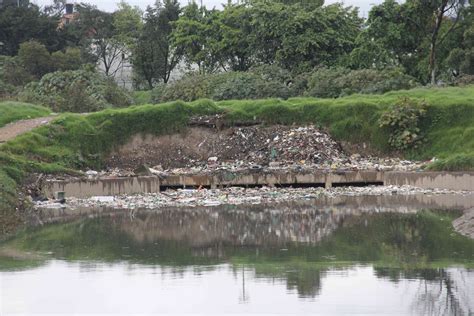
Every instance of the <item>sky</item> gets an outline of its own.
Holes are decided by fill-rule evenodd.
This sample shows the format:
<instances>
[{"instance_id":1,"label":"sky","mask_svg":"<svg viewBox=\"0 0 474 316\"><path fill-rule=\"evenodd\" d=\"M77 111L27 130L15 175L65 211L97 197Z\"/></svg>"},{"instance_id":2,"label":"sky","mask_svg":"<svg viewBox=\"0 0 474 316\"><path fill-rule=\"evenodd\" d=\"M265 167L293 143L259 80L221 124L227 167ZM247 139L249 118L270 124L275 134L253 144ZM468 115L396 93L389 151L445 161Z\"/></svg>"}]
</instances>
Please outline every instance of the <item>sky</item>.
<instances>
[{"instance_id":1,"label":"sky","mask_svg":"<svg viewBox=\"0 0 474 316\"><path fill-rule=\"evenodd\" d=\"M337 0L326 0L324 4L329 4L339 2L343 2L347 6L356 6L360 8L360 14L365 17L366 17L372 5L378 4L384 1L380 0L343 0L345 1ZM96 5L99 9L107 11L114 11L119 0L81 0L75 2L87 2ZM156 0L126 0L129 4L136 5L144 9L145 9L147 5L153 4ZM202 0L206 7L210 8L215 7L219 8L222 3L226 3L228 0ZM30 0L30 2L35 3L40 6L51 4L53 0ZM188 0L180 0L182 5L186 5L188 2ZM73 0L70 2L74 2Z\"/></svg>"}]
</instances>

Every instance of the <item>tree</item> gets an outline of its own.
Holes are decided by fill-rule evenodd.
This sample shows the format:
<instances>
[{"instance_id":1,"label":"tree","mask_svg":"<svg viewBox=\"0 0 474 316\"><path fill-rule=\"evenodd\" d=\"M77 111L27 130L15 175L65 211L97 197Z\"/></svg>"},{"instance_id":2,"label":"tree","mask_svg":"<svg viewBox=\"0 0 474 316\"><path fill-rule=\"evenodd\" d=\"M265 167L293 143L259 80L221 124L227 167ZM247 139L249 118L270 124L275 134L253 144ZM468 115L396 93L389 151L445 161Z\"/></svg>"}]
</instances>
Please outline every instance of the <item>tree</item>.
<instances>
[{"instance_id":1,"label":"tree","mask_svg":"<svg viewBox=\"0 0 474 316\"><path fill-rule=\"evenodd\" d=\"M296 70L300 72L309 70L319 65L333 65L338 63L341 57L349 53L355 46L355 40L361 30L363 20L358 17L357 9L345 8L339 4L323 7L306 5L298 3L287 5L277 2L255 1L252 10L252 23L254 46L256 57L260 62L270 64L275 62L287 69Z\"/></svg>"},{"instance_id":2,"label":"tree","mask_svg":"<svg viewBox=\"0 0 474 316\"><path fill-rule=\"evenodd\" d=\"M435 2L435 6L433 12L433 23L431 28L429 62L429 67L431 82L432 85L436 84L437 64L437 53L438 47L455 28L462 16L462 12L465 8L466 2L465 0L439 0ZM449 28L443 32L441 27L446 19L446 17L450 17L451 19Z\"/></svg>"},{"instance_id":3,"label":"tree","mask_svg":"<svg viewBox=\"0 0 474 316\"><path fill-rule=\"evenodd\" d=\"M122 0L118 5L118 10L114 12L113 21L113 25L116 31L115 39L119 42L123 44L128 49L126 50L132 51L136 44L138 38L143 28L143 23L142 19L143 13L141 9L137 6L133 7Z\"/></svg>"},{"instance_id":4,"label":"tree","mask_svg":"<svg viewBox=\"0 0 474 316\"><path fill-rule=\"evenodd\" d=\"M464 74L470 75L474 75L474 24L471 24L469 28L464 31L462 40L459 44L459 46L450 51L450 53L446 61L448 65L455 75Z\"/></svg>"},{"instance_id":5,"label":"tree","mask_svg":"<svg viewBox=\"0 0 474 316\"><path fill-rule=\"evenodd\" d=\"M426 14L419 14L407 4L400 4L393 0L386 0L381 4L373 7L366 22L366 29L361 33L361 37L358 41L357 51L353 53L353 58L359 50L368 51L375 47L369 47L375 44L379 47L377 49L384 54L377 57L385 56L385 61L390 61L395 65L401 65L407 73L419 78L424 74L419 72L417 66L424 57L423 51L418 50L426 34L426 30L417 25L427 25Z\"/></svg>"},{"instance_id":6,"label":"tree","mask_svg":"<svg viewBox=\"0 0 474 316\"><path fill-rule=\"evenodd\" d=\"M67 0L53 0L53 3L44 7L44 12L50 16L62 16L64 13L66 6Z\"/></svg>"},{"instance_id":7,"label":"tree","mask_svg":"<svg viewBox=\"0 0 474 316\"><path fill-rule=\"evenodd\" d=\"M382 69L393 66L397 66L397 61L393 57L385 48L379 41L373 38L368 38L367 33L363 31L357 38L356 42L356 46L351 52L349 56L348 66L354 69L369 69L373 68L378 69Z\"/></svg>"},{"instance_id":8,"label":"tree","mask_svg":"<svg viewBox=\"0 0 474 316\"><path fill-rule=\"evenodd\" d=\"M81 4L76 6L78 16L74 23L70 23L67 27L71 32L75 33L77 38L80 40L79 44L82 49L86 59L95 64L100 63L106 76L113 76L120 68L124 60L125 48L125 44L116 39L117 32L114 23L114 17L111 13L100 11L94 6L86 4Z\"/></svg>"},{"instance_id":9,"label":"tree","mask_svg":"<svg viewBox=\"0 0 474 316\"><path fill-rule=\"evenodd\" d=\"M171 73L181 60L183 53L182 47L178 46L173 46L172 35L174 24L179 18L180 12L181 12L178 0L164 0L162 9L158 11L157 25L158 35L157 40L159 44L163 65L161 69L160 76L165 84L169 81Z\"/></svg>"},{"instance_id":10,"label":"tree","mask_svg":"<svg viewBox=\"0 0 474 316\"><path fill-rule=\"evenodd\" d=\"M55 70L65 71L70 70L77 70L81 68L85 64L82 59L81 52L79 48L68 48L64 51L58 51L51 54L52 64Z\"/></svg>"},{"instance_id":11,"label":"tree","mask_svg":"<svg viewBox=\"0 0 474 316\"><path fill-rule=\"evenodd\" d=\"M160 73L162 65L162 61L160 51L160 47L156 39L158 31L157 27L157 15L154 8L148 5L145 15L145 22L142 31L134 49L132 56L133 69L139 78L143 78L147 83L149 89L152 89Z\"/></svg>"},{"instance_id":12,"label":"tree","mask_svg":"<svg viewBox=\"0 0 474 316\"><path fill-rule=\"evenodd\" d=\"M188 67L192 68L193 65L197 65L199 74L214 73L219 67L219 58L217 54L213 49L217 46L212 43L217 40L213 31L215 27L217 17L219 13L217 10L208 10L204 7L200 7L194 1L185 7L181 16L175 23L175 28L172 37L174 47L182 47L183 57Z\"/></svg>"},{"instance_id":13,"label":"tree","mask_svg":"<svg viewBox=\"0 0 474 316\"><path fill-rule=\"evenodd\" d=\"M369 14L366 32L368 38L373 39L384 47L387 53L402 66L406 72L424 82L430 82L434 84L440 69L452 48L461 38L462 33L460 29L468 24L462 22L467 19L467 7L465 1L443 0L429 1L409 0L404 3L400 4L393 0L386 0L382 4L373 7Z\"/></svg>"},{"instance_id":14,"label":"tree","mask_svg":"<svg viewBox=\"0 0 474 316\"><path fill-rule=\"evenodd\" d=\"M65 42L56 31L59 19L49 16L43 12L36 5L29 5L27 6L7 6L0 10L0 55L4 55L13 56L17 54L20 44L26 41L33 39L45 45L49 52L54 51L64 48Z\"/></svg>"},{"instance_id":15,"label":"tree","mask_svg":"<svg viewBox=\"0 0 474 316\"><path fill-rule=\"evenodd\" d=\"M178 20L180 12L179 2L176 0L165 0L163 4L157 0L154 6L149 6L146 11L145 16L145 21L142 32L135 48L133 59L134 71L148 83L148 87L151 88L158 82L168 83L172 72L178 64L183 55L183 51L182 47L174 46L172 38L173 24Z\"/></svg>"},{"instance_id":16,"label":"tree","mask_svg":"<svg viewBox=\"0 0 474 316\"><path fill-rule=\"evenodd\" d=\"M246 4L234 4L230 3L224 6L224 9L217 14L217 19L214 27L215 31L214 35L216 39L213 43L213 51L218 53L221 67L225 70L228 68L233 71L246 71L255 64L254 51L252 38L253 32L251 10Z\"/></svg>"}]
</instances>

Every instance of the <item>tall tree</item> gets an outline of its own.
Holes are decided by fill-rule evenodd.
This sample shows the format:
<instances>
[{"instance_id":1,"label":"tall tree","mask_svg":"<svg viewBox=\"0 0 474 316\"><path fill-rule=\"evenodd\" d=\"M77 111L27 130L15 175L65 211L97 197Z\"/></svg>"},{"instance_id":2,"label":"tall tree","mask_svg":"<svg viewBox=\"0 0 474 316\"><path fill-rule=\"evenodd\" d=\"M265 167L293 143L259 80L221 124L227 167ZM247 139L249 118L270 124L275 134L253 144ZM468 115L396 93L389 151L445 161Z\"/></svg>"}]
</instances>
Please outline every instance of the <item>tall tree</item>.
<instances>
[{"instance_id":1,"label":"tall tree","mask_svg":"<svg viewBox=\"0 0 474 316\"><path fill-rule=\"evenodd\" d=\"M182 47L184 61L191 70L194 65L197 65L198 71L202 74L215 72L220 67L218 54L213 49L217 46L214 44L217 40L215 31L215 27L219 12L216 9L208 10L204 7L199 7L197 3L193 1L184 8L181 16L175 23L175 28L173 34L173 45L176 47Z\"/></svg>"},{"instance_id":2,"label":"tall tree","mask_svg":"<svg viewBox=\"0 0 474 316\"><path fill-rule=\"evenodd\" d=\"M161 10L158 10L158 17L157 22L158 36L157 40L159 44L161 56L163 61L163 65L160 75L164 83L166 83L170 80L171 73L179 63L183 55L183 48L180 46L173 46L172 33L174 29L174 24L179 18L181 12L180 5L178 0L164 0L163 5Z\"/></svg>"},{"instance_id":3,"label":"tall tree","mask_svg":"<svg viewBox=\"0 0 474 316\"><path fill-rule=\"evenodd\" d=\"M143 14L142 10L136 6L132 6L128 4L122 0L118 5L118 10L114 12L113 21L113 25L116 31L115 38L116 40L126 46L128 51L132 51L136 44L138 38L142 30L143 26L143 22L142 18Z\"/></svg>"},{"instance_id":4,"label":"tall tree","mask_svg":"<svg viewBox=\"0 0 474 316\"><path fill-rule=\"evenodd\" d=\"M366 37L375 41L385 48L387 53L402 66L406 72L424 82L436 83L436 76L440 71L439 67L443 64L444 60L448 56L454 37L462 37L458 29L466 23L461 23L466 17L467 6L466 1L442 0L429 1L409 0L401 4L393 0L386 0L381 4L371 9L367 23Z\"/></svg>"},{"instance_id":5,"label":"tall tree","mask_svg":"<svg viewBox=\"0 0 474 316\"><path fill-rule=\"evenodd\" d=\"M168 83L172 72L176 67L182 58L183 54L183 47L173 45L172 33L174 28L174 23L178 20L180 13L180 8L178 0L166 0L162 3L158 0L154 6L149 6L146 11L145 16L145 21L142 32L136 46L133 59L134 69L136 73L147 81L149 87L152 88L156 82Z\"/></svg>"},{"instance_id":6,"label":"tall tree","mask_svg":"<svg viewBox=\"0 0 474 316\"><path fill-rule=\"evenodd\" d=\"M159 77L163 65L161 57L160 45L156 39L159 31L157 26L158 24L157 20L158 16L154 7L148 6L146 10L144 20L145 20L144 25L133 52L132 57L133 70L139 78L143 79L147 82L149 90L150 88L151 90Z\"/></svg>"},{"instance_id":7,"label":"tall tree","mask_svg":"<svg viewBox=\"0 0 474 316\"><path fill-rule=\"evenodd\" d=\"M120 69L124 62L126 51L126 44L123 42L118 34L116 26L114 23L114 14L102 11L91 5L87 4L81 4L76 6L78 15L74 22L67 25L66 28L71 32L76 33L76 38L79 38L79 43L87 59L92 62L100 65L106 76L114 76Z\"/></svg>"},{"instance_id":8,"label":"tall tree","mask_svg":"<svg viewBox=\"0 0 474 316\"><path fill-rule=\"evenodd\" d=\"M56 31L57 27L59 21L57 17L51 17L40 10L38 6L31 4L30 5L18 6L11 5L0 9L0 55L7 55L12 56L17 54L20 44L26 41L35 40L45 45L49 51L54 51L64 48L64 43Z\"/></svg>"},{"instance_id":9,"label":"tall tree","mask_svg":"<svg viewBox=\"0 0 474 316\"><path fill-rule=\"evenodd\" d=\"M309 70L318 65L332 65L337 64L339 59L351 51L355 46L355 40L361 30L363 20L358 17L357 9L346 8L339 4L322 7L317 6L313 7L298 3L288 5L277 2L261 1L256 0L253 4L252 11L252 25L254 46L258 60L264 63L277 63L287 69L303 71Z\"/></svg>"},{"instance_id":10,"label":"tall tree","mask_svg":"<svg viewBox=\"0 0 474 316\"><path fill-rule=\"evenodd\" d=\"M212 43L214 47L214 51L219 53L221 67L225 70L229 69L235 71L246 71L256 63L254 56L255 52L252 39L253 32L252 23L251 8L245 4L234 4L230 3L225 5L223 10L218 13L216 23L214 27L215 31L214 37L217 39Z\"/></svg>"},{"instance_id":11,"label":"tall tree","mask_svg":"<svg viewBox=\"0 0 474 316\"><path fill-rule=\"evenodd\" d=\"M437 54L438 46L441 45L446 38L456 27L462 16L462 12L465 8L467 0L440 0L434 1L433 20L431 31L430 42L429 65L430 76L431 84L436 84L437 64ZM448 18L450 25L444 32L442 29L443 24Z\"/></svg>"}]
</instances>

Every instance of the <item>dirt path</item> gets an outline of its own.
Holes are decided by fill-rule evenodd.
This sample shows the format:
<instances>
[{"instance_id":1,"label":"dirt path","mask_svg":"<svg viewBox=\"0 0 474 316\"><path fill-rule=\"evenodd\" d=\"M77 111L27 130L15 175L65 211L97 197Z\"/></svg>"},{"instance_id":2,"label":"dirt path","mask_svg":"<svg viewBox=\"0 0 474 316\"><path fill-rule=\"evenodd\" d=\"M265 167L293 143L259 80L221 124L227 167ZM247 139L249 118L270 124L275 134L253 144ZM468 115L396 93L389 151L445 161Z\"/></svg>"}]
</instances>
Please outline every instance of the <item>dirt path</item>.
<instances>
[{"instance_id":1,"label":"dirt path","mask_svg":"<svg viewBox=\"0 0 474 316\"><path fill-rule=\"evenodd\" d=\"M3 143L12 139L19 135L27 132L39 126L47 124L57 116L46 116L48 117L35 118L37 119L22 120L11 123L1 128L0 129L0 143Z\"/></svg>"}]
</instances>

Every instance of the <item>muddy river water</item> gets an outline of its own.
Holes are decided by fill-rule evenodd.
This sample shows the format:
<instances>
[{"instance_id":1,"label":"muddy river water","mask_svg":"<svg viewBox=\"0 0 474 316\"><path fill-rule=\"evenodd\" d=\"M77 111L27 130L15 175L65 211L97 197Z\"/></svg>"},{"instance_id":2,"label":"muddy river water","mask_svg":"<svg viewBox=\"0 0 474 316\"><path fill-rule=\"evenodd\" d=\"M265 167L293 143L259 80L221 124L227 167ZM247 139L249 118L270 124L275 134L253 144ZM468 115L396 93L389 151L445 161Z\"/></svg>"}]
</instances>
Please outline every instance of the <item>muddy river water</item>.
<instances>
[{"instance_id":1,"label":"muddy river water","mask_svg":"<svg viewBox=\"0 0 474 316\"><path fill-rule=\"evenodd\" d=\"M154 314L249 314L392 315L474 315L474 241L453 231L452 221L463 215L462 205L454 209L438 202L420 204L387 202L349 198L333 203L289 203L231 206L119 210L115 209L53 210L38 212L32 220L33 225L0 244L0 315L69 314Z\"/></svg>"}]
</instances>

